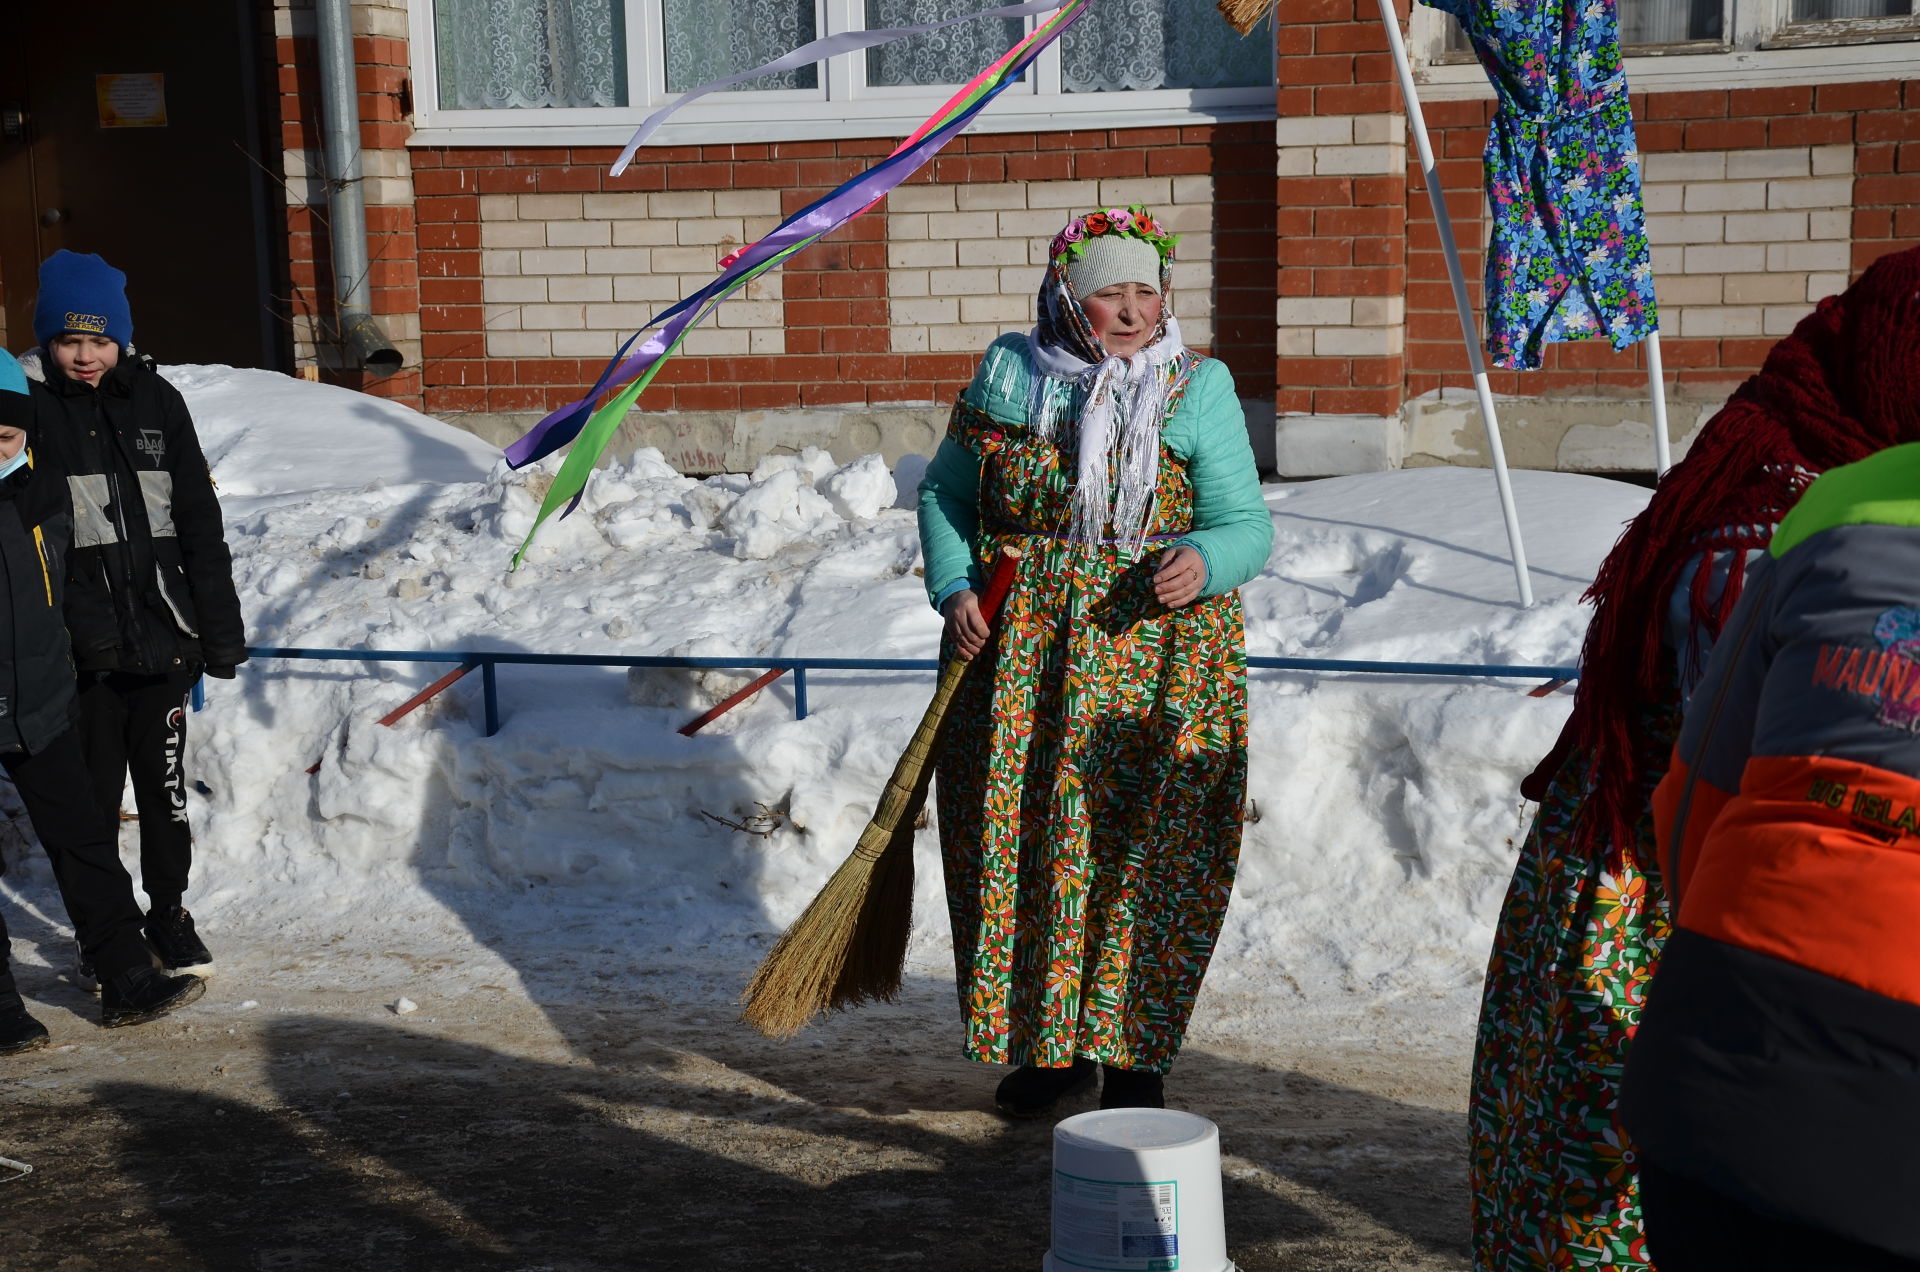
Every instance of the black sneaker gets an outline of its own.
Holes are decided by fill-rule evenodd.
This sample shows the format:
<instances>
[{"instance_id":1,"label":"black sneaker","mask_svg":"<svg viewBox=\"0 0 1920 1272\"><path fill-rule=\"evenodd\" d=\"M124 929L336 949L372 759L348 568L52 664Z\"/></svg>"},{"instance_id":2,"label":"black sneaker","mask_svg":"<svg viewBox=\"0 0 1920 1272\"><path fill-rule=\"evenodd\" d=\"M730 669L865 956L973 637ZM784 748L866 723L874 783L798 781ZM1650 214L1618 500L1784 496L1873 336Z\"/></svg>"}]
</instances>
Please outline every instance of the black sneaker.
<instances>
[{"instance_id":1,"label":"black sneaker","mask_svg":"<svg viewBox=\"0 0 1920 1272\"><path fill-rule=\"evenodd\" d=\"M1164 1108L1163 1075L1153 1072L1102 1065L1104 1074L1100 1102L1100 1109L1149 1108Z\"/></svg>"},{"instance_id":2,"label":"black sneaker","mask_svg":"<svg viewBox=\"0 0 1920 1272\"><path fill-rule=\"evenodd\" d=\"M1090 1086L1096 1077L1097 1067L1092 1060L1077 1056L1069 1067L1043 1068L1030 1065L1022 1066L1003 1079L996 1092L996 1106L1007 1116L1022 1119L1037 1118L1046 1114L1061 1100Z\"/></svg>"},{"instance_id":3,"label":"black sneaker","mask_svg":"<svg viewBox=\"0 0 1920 1272\"><path fill-rule=\"evenodd\" d=\"M49 1033L46 1027L29 1014L20 998L16 995L8 1002L0 1005L0 1056L19 1054L44 1048L49 1044Z\"/></svg>"},{"instance_id":4,"label":"black sneaker","mask_svg":"<svg viewBox=\"0 0 1920 1272\"><path fill-rule=\"evenodd\" d=\"M206 976L213 972L213 958L205 945L197 936L190 913L180 906L165 908L148 912L145 931L148 941L164 968L170 972Z\"/></svg>"},{"instance_id":5,"label":"black sneaker","mask_svg":"<svg viewBox=\"0 0 1920 1272\"><path fill-rule=\"evenodd\" d=\"M147 1022L194 1002L204 993L205 985L200 978L190 975L171 976L148 967L137 967L125 973L110 977L103 983L101 999L101 1022L104 1027L114 1028Z\"/></svg>"},{"instance_id":6,"label":"black sneaker","mask_svg":"<svg viewBox=\"0 0 1920 1272\"><path fill-rule=\"evenodd\" d=\"M92 994L101 993L99 979L91 960L78 940L75 940L75 960L73 976L74 984L83 991Z\"/></svg>"}]
</instances>

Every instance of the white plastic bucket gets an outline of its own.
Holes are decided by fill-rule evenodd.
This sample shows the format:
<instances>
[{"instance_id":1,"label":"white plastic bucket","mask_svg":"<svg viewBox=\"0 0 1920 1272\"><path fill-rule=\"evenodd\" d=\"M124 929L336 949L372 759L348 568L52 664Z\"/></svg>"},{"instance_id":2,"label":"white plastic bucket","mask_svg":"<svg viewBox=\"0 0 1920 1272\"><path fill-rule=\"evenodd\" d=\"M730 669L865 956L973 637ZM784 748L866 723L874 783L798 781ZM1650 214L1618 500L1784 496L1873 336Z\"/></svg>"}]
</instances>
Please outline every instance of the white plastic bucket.
<instances>
[{"instance_id":1,"label":"white plastic bucket","mask_svg":"<svg viewBox=\"0 0 1920 1272\"><path fill-rule=\"evenodd\" d=\"M1055 1126L1051 1247L1043 1263L1045 1272L1235 1272L1226 1252L1217 1126L1191 1113L1163 1109L1116 1109L1084 1113L1063 1120Z\"/></svg>"}]
</instances>

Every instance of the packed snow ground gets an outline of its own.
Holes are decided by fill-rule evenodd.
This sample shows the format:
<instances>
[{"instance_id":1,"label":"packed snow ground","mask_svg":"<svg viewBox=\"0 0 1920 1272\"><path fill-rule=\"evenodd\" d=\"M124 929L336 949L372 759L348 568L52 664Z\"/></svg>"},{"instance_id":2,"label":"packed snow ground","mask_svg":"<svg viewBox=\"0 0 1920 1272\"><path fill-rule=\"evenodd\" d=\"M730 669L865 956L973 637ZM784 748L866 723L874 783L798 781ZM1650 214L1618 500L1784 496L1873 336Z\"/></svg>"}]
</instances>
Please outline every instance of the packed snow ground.
<instances>
[{"instance_id":1,"label":"packed snow ground","mask_svg":"<svg viewBox=\"0 0 1920 1272\"><path fill-rule=\"evenodd\" d=\"M794 721L790 686L780 682L691 740L674 729L752 673L623 672L590 668L502 668L502 732L482 737L477 674L390 729L375 723L446 666L258 659L209 691L189 730L198 859L190 904L213 942L256 941L303 951L313 984L351 982L371 965L353 951L433 950L439 975L498 982L566 948L640 967L747 968L849 851L932 688L929 674L813 673L809 719ZM890 474L876 455L839 468L821 452L767 458L753 474L688 480L647 449L596 473L577 512L546 527L519 572L506 571L552 470L510 473L480 440L398 405L261 371L185 366L165 372L189 400L220 489L250 641L261 646L630 654L934 657L941 627L923 592L910 496L920 463ZM1478 980L1527 810L1516 788L1565 720L1570 694L1528 697L1529 682L1252 673L1251 821L1236 892L1196 1028L1233 1031L1284 1008L1448 1000L1456 1009ZM1514 473L1537 604L1520 610L1489 473L1430 468L1267 487L1278 539L1266 572L1242 590L1251 654L1560 665L1575 661L1587 614L1576 599L1645 492L1621 483L1554 473ZM921 835L913 967L924 978L952 976L933 829ZM44 862L34 853L2 884L8 902L59 920Z\"/></svg>"}]
</instances>

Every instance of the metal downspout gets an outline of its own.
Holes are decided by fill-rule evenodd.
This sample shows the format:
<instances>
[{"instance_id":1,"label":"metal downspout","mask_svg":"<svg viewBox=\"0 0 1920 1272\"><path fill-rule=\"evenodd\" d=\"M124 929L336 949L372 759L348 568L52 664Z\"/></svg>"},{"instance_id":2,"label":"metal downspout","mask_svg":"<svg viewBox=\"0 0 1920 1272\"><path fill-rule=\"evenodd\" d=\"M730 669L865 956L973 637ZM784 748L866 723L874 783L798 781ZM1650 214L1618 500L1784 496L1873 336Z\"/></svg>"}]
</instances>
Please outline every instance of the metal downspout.
<instances>
[{"instance_id":1,"label":"metal downspout","mask_svg":"<svg viewBox=\"0 0 1920 1272\"><path fill-rule=\"evenodd\" d=\"M316 0L330 231L338 336L353 363L379 379L400 371L403 361L370 311L369 275L356 66L353 51L350 0Z\"/></svg>"}]
</instances>

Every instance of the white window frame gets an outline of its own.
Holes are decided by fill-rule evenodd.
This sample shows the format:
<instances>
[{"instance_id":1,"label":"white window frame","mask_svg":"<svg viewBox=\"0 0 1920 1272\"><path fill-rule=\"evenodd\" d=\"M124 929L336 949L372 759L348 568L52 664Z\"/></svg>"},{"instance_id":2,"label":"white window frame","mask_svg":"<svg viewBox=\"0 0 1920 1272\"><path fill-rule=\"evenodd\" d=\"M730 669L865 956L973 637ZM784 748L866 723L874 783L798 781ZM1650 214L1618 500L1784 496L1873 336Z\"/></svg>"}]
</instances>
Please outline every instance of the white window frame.
<instances>
[{"instance_id":1,"label":"white window frame","mask_svg":"<svg viewBox=\"0 0 1920 1272\"><path fill-rule=\"evenodd\" d=\"M629 105L622 107L465 110L440 109L432 0L407 0L414 99L412 146L599 146L624 144L641 121L673 96L666 93L664 60L647 55L664 37L662 0L625 0ZM713 93L686 107L656 133L651 145L734 144L906 135L944 104L958 86L886 87L865 84L866 53L861 51L822 63L819 89ZM1022 81L1008 87L976 120L970 131L987 133L1159 127L1271 119L1275 116L1274 82L1245 88L1175 89L1082 93L1064 93L1058 42L1043 52ZM816 0L816 29L823 33L862 28L865 0Z\"/></svg>"},{"instance_id":2,"label":"white window frame","mask_svg":"<svg viewBox=\"0 0 1920 1272\"><path fill-rule=\"evenodd\" d=\"M1692 91L1920 78L1920 18L1850 19L1797 24L1791 20L1792 0L1726 0L1728 38L1721 42L1693 42L1631 51L1625 59L1628 84L1634 92ZM1415 2L1409 36L1423 97L1433 100L1484 98L1492 93L1479 63L1444 49L1450 16Z\"/></svg>"}]
</instances>

